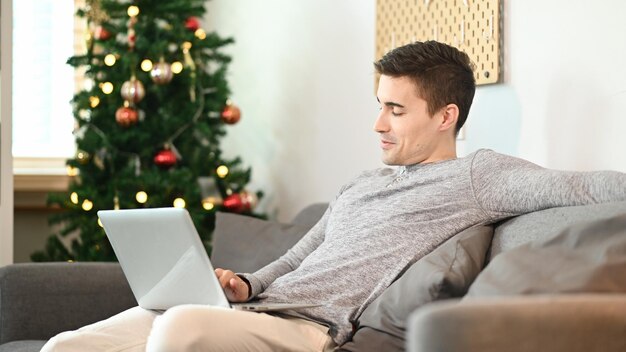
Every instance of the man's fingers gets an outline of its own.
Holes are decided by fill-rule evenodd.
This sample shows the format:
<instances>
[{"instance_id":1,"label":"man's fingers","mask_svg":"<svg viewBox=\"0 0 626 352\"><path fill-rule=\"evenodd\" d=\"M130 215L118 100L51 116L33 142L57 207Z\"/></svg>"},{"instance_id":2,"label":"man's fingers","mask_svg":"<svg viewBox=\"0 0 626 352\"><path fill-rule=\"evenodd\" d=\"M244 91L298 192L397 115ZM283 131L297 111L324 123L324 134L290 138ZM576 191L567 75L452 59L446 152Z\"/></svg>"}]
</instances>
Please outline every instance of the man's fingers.
<instances>
[{"instance_id":1,"label":"man's fingers","mask_svg":"<svg viewBox=\"0 0 626 352\"><path fill-rule=\"evenodd\" d=\"M230 280L233 278L234 274L232 271L228 270L216 269L216 273L220 282L220 284L223 288L227 288L230 284ZM217 270L221 270L220 274L219 272L218 274Z\"/></svg>"}]
</instances>

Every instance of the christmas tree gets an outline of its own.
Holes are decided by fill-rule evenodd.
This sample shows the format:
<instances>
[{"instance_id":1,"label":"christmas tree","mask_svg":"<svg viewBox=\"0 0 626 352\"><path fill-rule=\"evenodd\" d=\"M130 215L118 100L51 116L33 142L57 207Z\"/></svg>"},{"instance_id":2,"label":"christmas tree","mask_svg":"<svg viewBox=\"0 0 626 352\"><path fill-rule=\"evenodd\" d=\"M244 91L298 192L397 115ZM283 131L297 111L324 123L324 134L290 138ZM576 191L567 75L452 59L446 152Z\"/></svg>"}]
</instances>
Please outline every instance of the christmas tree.
<instances>
[{"instance_id":1,"label":"christmas tree","mask_svg":"<svg viewBox=\"0 0 626 352\"><path fill-rule=\"evenodd\" d=\"M226 78L230 58L220 50L234 40L203 31L198 20L205 13L204 0L134 0L92 0L76 13L88 23L87 53L69 58L68 64L84 70L85 88L74 95L72 103L75 120L76 155L67 161L68 171L73 176L67 193L49 195L49 204L60 206L63 210L49 219L61 229L49 238L44 250L31 255L32 261L111 261L116 259L96 214L97 210L149 207L187 207L209 254L216 210L263 216L252 212L261 192L248 192L245 187L250 180L251 170L243 167L240 158L228 160L221 155L220 140L225 134L227 125L236 123L240 117L240 109L229 101L229 90ZM73 239L64 245L63 237Z\"/></svg>"}]
</instances>

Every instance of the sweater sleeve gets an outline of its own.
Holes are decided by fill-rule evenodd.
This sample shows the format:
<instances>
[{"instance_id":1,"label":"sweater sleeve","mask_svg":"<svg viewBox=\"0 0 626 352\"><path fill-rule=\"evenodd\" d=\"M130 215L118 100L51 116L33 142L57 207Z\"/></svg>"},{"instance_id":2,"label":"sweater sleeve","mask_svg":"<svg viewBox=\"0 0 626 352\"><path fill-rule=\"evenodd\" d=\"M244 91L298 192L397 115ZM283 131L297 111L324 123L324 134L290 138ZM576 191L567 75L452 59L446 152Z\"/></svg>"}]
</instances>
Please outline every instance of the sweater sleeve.
<instances>
[{"instance_id":1,"label":"sweater sleeve","mask_svg":"<svg viewBox=\"0 0 626 352\"><path fill-rule=\"evenodd\" d=\"M329 207L321 218L313 228L297 243L282 256L278 259L262 268L252 274L247 273L237 274L243 277L249 282L251 289L250 300L262 292L275 280L279 277L296 269L304 259L320 245L324 241L326 225L331 211L331 207Z\"/></svg>"},{"instance_id":2,"label":"sweater sleeve","mask_svg":"<svg viewBox=\"0 0 626 352\"><path fill-rule=\"evenodd\" d=\"M475 154L471 170L472 187L475 199L479 206L494 220L509 216L514 216L543 209L554 207L581 205L626 200L626 174L614 171L579 172L569 171L561 171L546 169L525 160L496 153L489 150L481 150Z\"/></svg>"}]
</instances>

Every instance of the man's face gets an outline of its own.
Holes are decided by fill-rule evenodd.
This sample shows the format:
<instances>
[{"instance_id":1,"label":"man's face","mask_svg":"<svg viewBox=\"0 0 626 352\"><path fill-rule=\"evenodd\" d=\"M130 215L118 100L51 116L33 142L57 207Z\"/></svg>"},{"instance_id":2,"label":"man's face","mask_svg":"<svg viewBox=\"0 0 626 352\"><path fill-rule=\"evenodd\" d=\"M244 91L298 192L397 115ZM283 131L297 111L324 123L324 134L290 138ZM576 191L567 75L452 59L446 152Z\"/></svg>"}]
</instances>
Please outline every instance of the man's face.
<instances>
[{"instance_id":1,"label":"man's face","mask_svg":"<svg viewBox=\"0 0 626 352\"><path fill-rule=\"evenodd\" d=\"M433 155L441 137L439 131L440 119L430 115L429 116L427 102L418 96L416 85L407 77L392 77L381 74L377 94L377 98L381 106L379 114L373 129L380 134L380 144L383 152L382 161L388 165L407 165L432 161Z\"/></svg>"}]
</instances>

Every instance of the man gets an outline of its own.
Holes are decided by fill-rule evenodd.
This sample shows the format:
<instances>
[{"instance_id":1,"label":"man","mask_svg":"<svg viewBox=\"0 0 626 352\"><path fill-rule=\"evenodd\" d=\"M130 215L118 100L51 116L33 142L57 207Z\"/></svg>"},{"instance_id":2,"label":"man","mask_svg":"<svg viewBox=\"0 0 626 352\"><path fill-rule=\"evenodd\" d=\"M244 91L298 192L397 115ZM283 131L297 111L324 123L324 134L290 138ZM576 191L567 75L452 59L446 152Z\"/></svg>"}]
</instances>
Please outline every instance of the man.
<instances>
[{"instance_id":1,"label":"man","mask_svg":"<svg viewBox=\"0 0 626 352\"><path fill-rule=\"evenodd\" d=\"M229 270L215 269L230 301L240 302L255 298L270 302L324 302L323 306L303 309L288 315L269 315L195 306L181 306L170 309L161 316L135 308L80 331L59 335L43 350L71 350L70 345L85 346L86 341L109 341L118 337L122 326L133 326L132 332L115 344L117 352L121 345L142 350L147 336L147 351L181 351L185 350L316 351L327 350L350 340L353 325L363 311L408 266L457 233L472 226L546 208L626 199L626 175L615 172L578 173L547 170L525 161L482 149L463 158L457 158L455 140L468 115L475 89L472 66L467 55L447 45L431 41L414 43L392 50L374 65L380 76L377 98L382 108L373 128L379 134L384 163L399 166L395 169L385 168L365 172L343 187L320 221L284 256L253 274L236 274Z\"/></svg>"}]
</instances>

